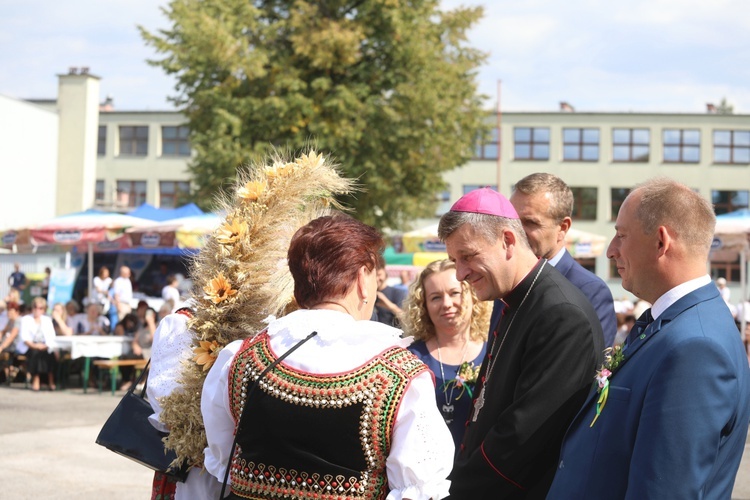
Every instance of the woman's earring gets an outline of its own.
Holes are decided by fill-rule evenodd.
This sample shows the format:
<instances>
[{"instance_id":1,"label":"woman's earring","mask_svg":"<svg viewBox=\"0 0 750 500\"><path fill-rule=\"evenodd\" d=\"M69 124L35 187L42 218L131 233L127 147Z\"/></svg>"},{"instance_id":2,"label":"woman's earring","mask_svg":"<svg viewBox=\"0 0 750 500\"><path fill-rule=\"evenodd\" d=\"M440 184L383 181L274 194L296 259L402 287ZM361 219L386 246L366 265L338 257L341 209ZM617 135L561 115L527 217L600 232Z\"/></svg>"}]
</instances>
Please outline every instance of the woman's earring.
<instances>
[{"instance_id":1,"label":"woman's earring","mask_svg":"<svg viewBox=\"0 0 750 500\"><path fill-rule=\"evenodd\" d=\"M363 299L363 303L366 305L368 302L368 300L367 299Z\"/></svg>"}]
</instances>

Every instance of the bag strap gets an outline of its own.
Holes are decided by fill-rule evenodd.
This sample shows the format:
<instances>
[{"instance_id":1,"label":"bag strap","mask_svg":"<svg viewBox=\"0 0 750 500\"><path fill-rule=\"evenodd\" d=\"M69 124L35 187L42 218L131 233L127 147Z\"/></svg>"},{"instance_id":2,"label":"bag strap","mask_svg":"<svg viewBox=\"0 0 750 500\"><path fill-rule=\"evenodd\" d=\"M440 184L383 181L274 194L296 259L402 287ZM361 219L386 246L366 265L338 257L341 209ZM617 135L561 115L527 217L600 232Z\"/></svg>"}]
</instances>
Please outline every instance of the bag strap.
<instances>
[{"instance_id":1,"label":"bag strap","mask_svg":"<svg viewBox=\"0 0 750 500\"><path fill-rule=\"evenodd\" d=\"M145 400L146 393L147 377L144 382L145 375L147 374L151 359L149 359L140 374L136 382L129 387L127 391L129 393L133 393L136 387L143 382L142 391L141 389L140 397Z\"/></svg>"},{"instance_id":2,"label":"bag strap","mask_svg":"<svg viewBox=\"0 0 750 500\"><path fill-rule=\"evenodd\" d=\"M293 352L300 347L306 342L318 334L318 331L312 331L307 337L300 341L278 358L262 371L260 375L255 379L247 392L247 395L244 401L249 401L250 397L257 386L257 382L267 374L271 370ZM220 493L219 500L223 500L225 492L225 488L228 480L231 463L237 442L237 438L244 413L244 408L248 407L245 405L239 417L238 422L230 452Z\"/></svg>"}]
</instances>

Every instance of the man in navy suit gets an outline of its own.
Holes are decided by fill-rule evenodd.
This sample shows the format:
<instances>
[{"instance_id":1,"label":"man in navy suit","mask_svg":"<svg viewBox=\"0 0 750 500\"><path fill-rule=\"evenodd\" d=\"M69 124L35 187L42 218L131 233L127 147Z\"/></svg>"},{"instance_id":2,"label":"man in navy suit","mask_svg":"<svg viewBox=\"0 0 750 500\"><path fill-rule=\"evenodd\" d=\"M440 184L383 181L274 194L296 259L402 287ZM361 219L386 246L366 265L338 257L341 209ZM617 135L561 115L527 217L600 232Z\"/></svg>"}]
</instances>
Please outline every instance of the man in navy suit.
<instances>
[{"instance_id":1,"label":"man in navy suit","mask_svg":"<svg viewBox=\"0 0 750 500\"><path fill-rule=\"evenodd\" d=\"M602 327L605 347L612 347L617 329L616 318L612 294L605 282L597 276L584 268L567 252L565 239L572 222L571 218L574 200L572 191L564 181L555 175L544 173L535 173L525 177L516 183L510 201L516 210L519 216L531 247L537 257L546 259L587 297L594 307ZM490 324L491 332L495 331L503 306L501 301L495 301Z\"/></svg>"},{"instance_id":2,"label":"man in navy suit","mask_svg":"<svg viewBox=\"0 0 750 500\"><path fill-rule=\"evenodd\" d=\"M637 499L686 498L729 499L745 445L750 415L750 370L733 318L705 269L715 226L715 215L709 202L686 186L664 178L651 180L635 188L622 204L607 255L615 261L624 289L653 304L634 326L620 355L603 370L582 409L572 423L563 442L558 467L548 499L631 498Z\"/></svg>"}]
</instances>

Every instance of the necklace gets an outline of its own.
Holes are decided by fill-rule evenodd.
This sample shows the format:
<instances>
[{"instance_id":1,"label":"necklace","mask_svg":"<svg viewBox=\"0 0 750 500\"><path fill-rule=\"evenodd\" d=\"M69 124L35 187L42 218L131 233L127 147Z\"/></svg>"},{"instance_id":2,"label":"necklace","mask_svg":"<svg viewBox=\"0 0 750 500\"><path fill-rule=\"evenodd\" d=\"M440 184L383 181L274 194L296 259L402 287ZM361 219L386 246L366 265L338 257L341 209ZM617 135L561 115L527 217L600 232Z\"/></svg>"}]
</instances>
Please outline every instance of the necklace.
<instances>
[{"instance_id":1,"label":"necklace","mask_svg":"<svg viewBox=\"0 0 750 500\"><path fill-rule=\"evenodd\" d=\"M444 371L438 337L436 334L435 339L437 346L439 366L442 380L443 379L445 404L441 405L441 414L446 424L449 425L452 423L454 414L453 396L455 387L455 384L450 384L450 393L448 393L447 386L447 382ZM467 338L464 343L463 351L456 372L456 376L464 360L468 347L469 343Z\"/></svg>"},{"instance_id":2,"label":"necklace","mask_svg":"<svg viewBox=\"0 0 750 500\"><path fill-rule=\"evenodd\" d=\"M476 422L479 414L485 402L485 389L488 383L499 354L515 319L518 313L528 297L544 267L547 261L545 259L541 265L532 282L519 305L514 312L512 317L507 327L496 352L495 352L493 343L488 363L488 367L486 372L480 393L475 402L471 422Z\"/></svg>"}]
</instances>

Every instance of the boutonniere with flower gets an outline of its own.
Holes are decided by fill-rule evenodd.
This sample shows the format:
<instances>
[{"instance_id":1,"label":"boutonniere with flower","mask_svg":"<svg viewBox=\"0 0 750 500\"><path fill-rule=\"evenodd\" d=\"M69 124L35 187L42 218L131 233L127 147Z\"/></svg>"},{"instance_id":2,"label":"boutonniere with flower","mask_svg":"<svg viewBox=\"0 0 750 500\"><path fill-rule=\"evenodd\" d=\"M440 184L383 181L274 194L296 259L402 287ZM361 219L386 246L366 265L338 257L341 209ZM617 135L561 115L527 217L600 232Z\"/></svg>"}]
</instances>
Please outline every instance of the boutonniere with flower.
<instances>
[{"instance_id":1,"label":"boutonniere with flower","mask_svg":"<svg viewBox=\"0 0 750 500\"><path fill-rule=\"evenodd\" d=\"M473 387L477 380L480 368L481 367L477 366L470 362L463 362L459 367L459 368L454 379L445 381L444 390L453 387L459 388L460 392L454 400L458 400L466 391L471 399L473 396Z\"/></svg>"},{"instance_id":2,"label":"boutonniere with flower","mask_svg":"<svg viewBox=\"0 0 750 500\"><path fill-rule=\"evenodd\" d=\"M459 386L465 383L471 384L475 384L480 370L480 366L476 366L470 362L463 362L460 366L456 376L457 381Z\"/></svg>"},{"instance_id":3,"label":"boutonniere with flower","mask_svg":"<svg viewBox=\"0 0 750 500\"><path fill-rule=\"evenodd\" d=\"M595 381L599 397L596 404L596 414L590 425L592 427L603 410L608 398L609 388L609 379L620 365L624 358L624 355L621 346L607 348L604 352L605 359L602 366L597 372L595 376Z\"/></svg>"}]
</instances>

